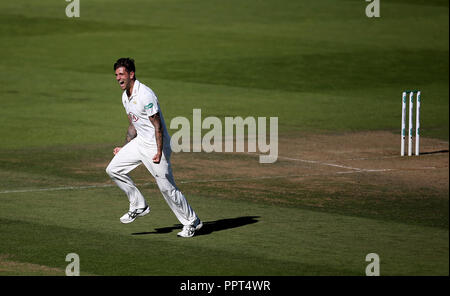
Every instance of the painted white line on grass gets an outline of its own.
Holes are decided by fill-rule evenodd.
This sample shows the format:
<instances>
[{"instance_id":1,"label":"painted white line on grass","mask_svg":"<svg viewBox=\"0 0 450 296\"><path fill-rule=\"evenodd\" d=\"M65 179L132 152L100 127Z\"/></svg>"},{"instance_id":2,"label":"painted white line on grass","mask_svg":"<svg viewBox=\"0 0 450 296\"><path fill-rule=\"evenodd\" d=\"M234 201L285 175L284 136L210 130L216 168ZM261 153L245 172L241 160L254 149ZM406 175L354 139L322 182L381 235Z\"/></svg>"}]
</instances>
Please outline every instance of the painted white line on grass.
<instances>
[{"instance_id":1,"label":"painted white line on grass","mask_svg":"<svg viewBox=\"0 0 450 296\"><path fill-rule=\"evenodd\" d=\"M288 157L278 156L279 159L282 159L295 161L309 163L322 165L335 167L342 168L346 169L359 171L364 170L364 169L352 167L341 165L330 163L323 162L312 160L307 160L294 158Z\"/></svg>"},{"instance_id":2,"label":"painted white line on grass","mask_svg":"<svg viewBox=\"0 0 450 296\"><path fill-rule=\"evenodd\" d=\"M346 169L359 172L379 172L395 170L415 170L438 169L438 167L421 167L414 169L368 169L346 166L332 163L313 160L309 160L294 158L290 157L278 156L279 159L283 159L288 160L300 162L316 164L320 165L329 166ZM344 159L345 160L377 160L381 159L396 158L400 156L385 156L387 157L382 157L375 159L366 158ZM262 155L263 154L247 153L245 154L256 156ZM442 168L449 168L447 167L439 167Z\"/></svg>"},{"instance_id":3,"label":"painted white line on grass","mask_svg":"<svg viewBox=\"0 0 450 296\"><path fill-rule=\"evenodd\" d=\"M24 189L0 191L0 194L15 193L39 192L51 191L68 190L72 190L89 189L94 188L111 187L116 185L114 184L101 184L103 185L98 185L78 186L67 186L63 187L45 188Z\"/></svg>"},{"instance_id":4,"label":"painted white line on grass","mask_svg":"<svg viewBox=\"0 0 450 296\"><path fill-rule=\"evenodd\" d=\"M199 183L228 182L230 182L270 179L307 177L316 176L326 176L343 174L366 173L374 173L394 171L408 171L411 169L365 169L352 167L329 163L311 160L307 160L280 156L278 158L294 161L323 165L347 169L347 171L341 171L324 174L311 174L289 175L267 176L222 179L192 180L179 181L180 184ZM21 189L0 191L0 194L18 193L41 192L51 191L76 190L102 188L115 187L115 184L109 184L89 185L83 186L68 186L48 188ZM410 170L422 170L440 169L437 167L423 167L412 169ZM156 183L144 183L135 185L139 186L144 186L153 185ZM245 153L249 155L258 156L260 154L251 153Z\"/></svg>"},{"instance_id":5,"label":"painted white line on grass","mask_svg":"<svg viewBox=\"0 0 450 296\"><path fill-rule=\"evenodd\" d=\"M282 159L294 161L308 163L321 165L334 167L351 170L355 171L366 172L390 170L391 169L368 169L353 167L326 162L324 162L313 160L309 160L294 158L290 157L278 156L279 159ZM256 156L263 155L261 154L247 153L248 155L252 155Z\"/></svg>"},{"instance_id":6,"label":"painted white line on grass","mask_svg":"<svg viewBox=\"0 0 450 296\"><path fill-rule=\"evenodd\" d=\"M356 171L348 171L344 172L340 172L329 174L312 174L290 175L264 176L256 177L239 178L219 179L195 180L185 180L176 182L180 184L201 183L227 182L243 181L268 179L287 178L305 177L316 176L321 176L332 175L342 173L356 173ZM17 193L43 192L50 191L75 190L89 189L102 188L115 187L115 184L103 184L101 185L77 186L56 187L52 188L19 189L17 190L10 190L0 191L0 194ZM135 184L138 186L142 186L155 185L155 183L147 183Z\"/></svg>"},{"instance_id":7,"label":"painted white line on grass","mask_svg":"<svg viewBox=\"0 0 450 296\"><path fill-rule=\"evenodd\" d=\"M265 176L240 178L218 179L196 180L182 180L177 183L181 184L200 183L228 182L234 182L255 180L274 179L283 179L308 177L319 176L327 176L343 174L368 173L372 173L394 171L400 171L397 169L373 169L371 170L359 170L343 171L333 172L325 174L321 173L315 174L282 175L272 176ZM47 188L25 189L12 190L0 191L0 194L21 193L40 192L53 191L72 190L93 189L98 188L102 188L117 187L112 183L110 184L106 184L83 186L71 186L61 187ZM155 185L155 183L151 182L149 183L135 184L138 186L144 186Z\"/></svg>"}]
</instances>

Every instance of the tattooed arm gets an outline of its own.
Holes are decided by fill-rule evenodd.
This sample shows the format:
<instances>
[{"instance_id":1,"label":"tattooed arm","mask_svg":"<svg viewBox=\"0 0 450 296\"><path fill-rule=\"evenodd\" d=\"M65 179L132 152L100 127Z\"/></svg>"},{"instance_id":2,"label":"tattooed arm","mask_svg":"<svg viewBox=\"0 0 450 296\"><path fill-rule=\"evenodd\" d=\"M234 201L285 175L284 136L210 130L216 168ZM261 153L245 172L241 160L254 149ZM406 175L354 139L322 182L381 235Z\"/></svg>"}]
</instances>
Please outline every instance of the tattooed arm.
<instances>
[{"instance_id":1,"label":"tattooed arm","mask_svg":"<svg viewBox=\"0 0 450 296\"><path fill-rule=\"evenodd\" d=\"M131 116L128 116L129 124L125 140L125 145L128 143L137 136L137 132L134 126L130 117ZM113 151L114 155L115 155L119 152L122 147L115 147Z\"/></svg>"},{"instance_id":2,"label":"tattooed arm","mask_svg":"<svg viewBox=\"0 0 450 296\"><path fill-rule=\"evenodd\" d=\"M159 112L149 117L150 120L154 127L155 131L155 137L157 145L157 152L153 158L153 162L155 163L159 163L161 159L162 155L163 143L163 133L160 115L159 116Z\"/></svg>"},{"instance_id":3,"label":"tattooed arm","mask_svg":"<svg viewBox=\"0 0 450 296\"><path fill-rule=\"evenodd\" d=\"M129 142L137 136L137 132L133 124L132 123L130 116L128 116L129 121L129 125L127 131L126 137L125 140L125 144L129 143Z\"/></svg>"}]
</instances>

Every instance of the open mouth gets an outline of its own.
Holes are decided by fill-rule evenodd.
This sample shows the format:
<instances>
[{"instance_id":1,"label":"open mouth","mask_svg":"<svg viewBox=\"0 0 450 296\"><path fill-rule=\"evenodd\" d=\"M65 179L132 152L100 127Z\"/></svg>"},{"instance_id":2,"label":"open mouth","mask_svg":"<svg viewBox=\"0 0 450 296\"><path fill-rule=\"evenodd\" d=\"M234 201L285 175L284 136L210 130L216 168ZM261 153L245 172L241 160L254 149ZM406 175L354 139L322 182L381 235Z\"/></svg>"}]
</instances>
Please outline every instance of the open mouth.
<instances>
[{"instance_id":1,"label":"open mouth","mask_svg":"<svg viewBox=\"0 0 450 296\"><path fill-rule=\"evenodd\" d=\"M122 86L126 83L124 81L119 81L120 86Z\"/></svg>"}]
</instances>

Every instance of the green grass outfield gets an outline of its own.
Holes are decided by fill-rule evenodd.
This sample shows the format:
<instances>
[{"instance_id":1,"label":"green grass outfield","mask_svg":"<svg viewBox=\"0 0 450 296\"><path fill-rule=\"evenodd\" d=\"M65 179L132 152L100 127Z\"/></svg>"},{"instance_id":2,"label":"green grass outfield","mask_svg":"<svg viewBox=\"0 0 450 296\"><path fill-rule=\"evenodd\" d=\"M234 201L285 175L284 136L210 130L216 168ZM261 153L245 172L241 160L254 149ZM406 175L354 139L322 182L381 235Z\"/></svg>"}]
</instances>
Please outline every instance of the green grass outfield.
<instances>
[{"instance_id":1,"label":"green grass outfield","mask_svg":"<svg viewBox=\"0 0 450 296\"><path fill-rule=\"evenodd\" d=\"M12 261L65 271L65 255L73 251L81 256L81 274L110 275L364 275L366 254L374 252L380 255L382 275L449 275L448 193L427 191L434 201L427 204L411 191L411 199L397 213L390 202L374 201L378 214L369 213L363 204L345 203L339 207L316 208L297 205L288 207L268 201L255 202L247 191L238 198L217 198L205 191L190 195L188 186L183 187L193 207L206 223L206 234L188 240L178 239L174 225L178 223L153 185L143 186L153 208L152 214L129 225L121 225L118 219L127 208L125 195L114 186L67 190L37 191L41 189L109 183L103 167L88 165L92 163L108 163L113 146L123 142L127 121L120 99L120 90L114 79L112 65L117 58L127 56L135 57L138 79L152 87L158 96L167 122L177 116L192 117L192 108L202 108L202 116L255 116L278 116L280 136L298 134L326 134L363 131L386 131L398 134L400 129L401 92L406 89L420 89L422 93L421 136L448 141L449 135L449 27L449 1L399 0L381 1L381 18L366 18L364 0L327 0L305 1L288 0L240 1L197 0L181 1L153 1L81 0L81 18L70 19L65 16L66 2L62 0L16 1L0 2L0 82L2 86L0 116L0 275L50 274L46 268L15 268ZM390 187L381 189L390 196Z\"/></svg>"},{"instance_id":2,"label":"green grass outfield","mask_svg":"<svg viewBox=\"0 0 450 296\"><path fill-rule=\"evenodd\" d=\"M123 211L124 201L115 188L55 192L45 192L29 194L13 194L7 197L2 196L1 240L3 253L14 254L14 259L46 266L59 267L64 270L66 254L74 252L80 256L81 274L115 275L364 275L366 265L365 258L367 254L375 251L381 258L381 274L418 275L422 274L441 275L446 273L448 268L448 230L444 229L365 218L244 202L234 202L197 196L191 199L191 204L209 224L205 224L205 233L189 240L176 238L177 229L171 229L178 223L163 200L155 192L151 202L153 209L151 216L137 220L129 225L122 225L117 221Z\"/></svg>"}]
</instances>

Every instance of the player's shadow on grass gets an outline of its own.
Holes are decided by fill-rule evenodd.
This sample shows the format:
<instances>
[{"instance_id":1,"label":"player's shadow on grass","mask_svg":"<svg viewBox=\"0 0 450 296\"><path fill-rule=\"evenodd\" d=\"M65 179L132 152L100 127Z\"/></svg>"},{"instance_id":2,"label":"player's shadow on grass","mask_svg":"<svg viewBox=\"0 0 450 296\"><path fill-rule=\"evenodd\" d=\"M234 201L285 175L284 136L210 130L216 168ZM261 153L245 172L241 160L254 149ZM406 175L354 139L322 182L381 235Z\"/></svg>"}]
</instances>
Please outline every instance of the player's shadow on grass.
<instances>
[{"instance_id":1,"label":"player's shadow on grass","mask_svg":"<svg viewBox=\"0 0 450 296\"><path fill-rule=\"evenodd\" d=\"M240 227L247 225L256 223L259 221L256 219L261 217L259 216L244 216L242 217L232 218L216 220L217 221L209 221L203 222L203 226L200 230L196 232L196 236L203 235L207 235L213 232L229 229ZM157 228L152 232L144 232L132 233L132 235L160 234L164 234L169 233L175 230L181 230L183 225L177 224L171 227Z\"/></svg>"}]
</instances>

